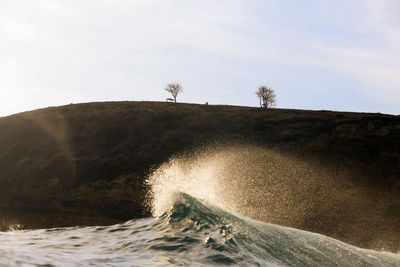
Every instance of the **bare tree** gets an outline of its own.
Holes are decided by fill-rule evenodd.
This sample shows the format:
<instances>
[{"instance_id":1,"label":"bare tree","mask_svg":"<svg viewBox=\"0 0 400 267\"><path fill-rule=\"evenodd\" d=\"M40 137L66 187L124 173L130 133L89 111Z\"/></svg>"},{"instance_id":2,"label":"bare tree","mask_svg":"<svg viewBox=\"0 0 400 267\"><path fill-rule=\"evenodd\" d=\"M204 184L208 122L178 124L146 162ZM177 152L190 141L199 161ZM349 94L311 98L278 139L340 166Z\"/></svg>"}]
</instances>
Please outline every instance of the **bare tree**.
<instances>
[{"instance_id":1,"label":"bare tree","mask_svg":"<svg viewBox=\"0 0 400 267\"><path fill-rule=\"evenodd\" d=\"M256 94L259 99L260 107L269 108L275 106L276 102L276 96L274 92L270 87L264 86L260 86L256 92Z\"/></svg>"},{"instance_id":2,"label":"bare tree","mask_svg":"<svg viewBox=\"0 0 400 267\"><path fill-rule=\"evenodd\" d=\"M165 90L171 94L173 98L173 100L176 104L176 99L179 93L183 93L183 88L181 84L177 83L169 83L171 84L167 84L167 87L166 85Z\"/></svg>"}]
</instances>

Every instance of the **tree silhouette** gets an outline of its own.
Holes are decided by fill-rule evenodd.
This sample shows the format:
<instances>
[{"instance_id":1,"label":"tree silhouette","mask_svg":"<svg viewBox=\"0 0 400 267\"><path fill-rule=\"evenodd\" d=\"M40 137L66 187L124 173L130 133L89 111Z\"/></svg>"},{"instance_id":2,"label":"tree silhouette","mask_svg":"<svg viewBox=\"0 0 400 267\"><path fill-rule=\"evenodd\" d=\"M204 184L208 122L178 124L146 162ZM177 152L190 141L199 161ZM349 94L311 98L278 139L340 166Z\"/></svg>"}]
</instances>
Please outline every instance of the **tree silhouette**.
<instances>
[{"instance_id":1,"label":"tree silhouette","mask_svg":"<svg viewBox=\"0 0 400 267\"><path fill-rule=\"evenodd\" d=\"M276 96L274 92L270 87L265 86L261 86L257 89L256 94L259 99L259 101L260 107L269 108L273 107L276 103Z\"/></svg>"},{"instance_id":2,"label":"tree silhouette","mask_svg":"<svg viewBox=\"0 0 400 267\"><path fill-rule=\"evenodd\" d=\"M179 93L183 93L183 88L181 84L177 83L169 83L171 84L167 84L167 85L164 89L172 95L173 99L173 100L176 104L176 99Z\"/></svg>"}]
</instances>

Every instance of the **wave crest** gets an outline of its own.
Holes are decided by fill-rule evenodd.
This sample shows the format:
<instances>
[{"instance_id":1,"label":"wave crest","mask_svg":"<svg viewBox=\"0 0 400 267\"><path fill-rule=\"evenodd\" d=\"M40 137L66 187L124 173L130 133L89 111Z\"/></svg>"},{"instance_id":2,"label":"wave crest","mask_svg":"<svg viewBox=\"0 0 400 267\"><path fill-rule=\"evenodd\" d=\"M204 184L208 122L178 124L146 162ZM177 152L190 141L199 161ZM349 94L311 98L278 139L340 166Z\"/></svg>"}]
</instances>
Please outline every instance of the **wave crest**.
<instances>
[{"instance_id":1,"label":"wave crest","mask_svg":"<svg viewBox=\"0 0 400 267\"><path fill-rule=\"evenodd\" d=\"M324 234L358 246L381 250L399 251L398 238L393 233L397 231L396 218L387 215L391 202L380 201L380 194L361 183L362 179L349 169L343 167L338 175L336 162L332 162L332 166L320 165L318 159L306 156L296 157L269 149L253 145L213 145L192 152L173 157L153 172L146 181L148 187L147 204L154 216L160 216L175 204L176 192L182 192L230 212L256 220Z\"/></svg>"},{"instance_id":2,"label":"wave crest","mask_svg":"<svg viewBox=\"0 0 400 267\"><path fill-rule=\"evenodd\" d=\"M192 265L194 258L197 265L202 265L234 264L250 266L379 266L397 266L400 262L400 256L393 254L361 249L322 235L255 221L232 214L212 205L207 204L187 194L177 192L175 203L169 210L159 217L153 228L163 236L150 248L164 258L168 257L170 261L177 264Z\"/></svg>"},{"instance_id":3,"label":"wave crest","mask_svg":"<svg viewBox=\"0 0 400 267\"><path fill-rule=\"evenodd\" d=\"M327 206L330 197L335 193L334 189L338 187L337 180L336 185L326 172L320 168L316 168L309 163L289 157L275 151L254 146L215 146L202 149L193 154L175 157L166 162L151 174L146 182L149 187L148 204L154 216L159 216L174 204L176 191L186 193L231 212L255 219L278 224L291 225L300 225L305 217L313 215L316 208Z\"/></svg>"}]
</instances>

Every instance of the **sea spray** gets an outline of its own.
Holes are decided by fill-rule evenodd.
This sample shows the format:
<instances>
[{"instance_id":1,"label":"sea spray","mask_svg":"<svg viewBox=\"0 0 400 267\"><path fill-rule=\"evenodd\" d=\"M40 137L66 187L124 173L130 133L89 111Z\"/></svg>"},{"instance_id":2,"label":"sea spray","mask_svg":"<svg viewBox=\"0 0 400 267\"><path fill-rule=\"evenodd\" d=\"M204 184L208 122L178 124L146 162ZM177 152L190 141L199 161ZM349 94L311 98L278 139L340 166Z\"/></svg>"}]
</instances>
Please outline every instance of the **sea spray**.
<instances>
[{"instance_id":1,"label":"sea spray","mask_svg":"<svg viewBox=\"0 0 400 267\"><path fill-rule=\"evenodd\" d=\"M172 206L164 211L162 215L156 218L148 218L128 221L120 224L107 226L76 227L4 232L0 232L0 266L169 266L318 266L400 266L400 255L384 252L362 249L322 235L290 228L259 222L236 215L184 193L176 192Z\"/></svg>"},{"instance_id":2,"label":"sea spray","mask_svg":"<svg viewBox=\"0 0 400 267\"><path fill-rule=\"evenodd\" d=\"M154 171L145 182L149 185L148 203L154 215L159 216L169 207L173 204L175 192L183 192L218 206L231 212L255 219L275 223L281 223L283 219L287 223L301 223L306 215L318 206L323 206L338 186L322 169L318 169L303 161L291 158L275 151L254 146L215 146L202 149L191 155L186 154L182 156L174 157Z\"/></svg>"},{"instance_id":3,"label":"sea spray","mask_svg":"<svg viewBox=\"0 0 400 267\"><path fill-rule=\"evenodd\" d=\"M183 192L230 212L260 221L321 233L350 243L375 249L396 248L395 238L391 237L387 238L383 237L387 221L378 218L384 218L385 204L377 205L370 196L371 194L349 177L345 176L343 170L341 176L337 176L333 169L322 166L308 158L298 158L291 155L274 150L254 145L219 145L215 144L183 155L173 157L154 171L148 178L146 182L149 189L147 199L147 203L154 216L160 216L173 205L177 192ZM374 225L374 229L365 229L365 224Z\"/></svg>"},{"instance_id":4,"label":"sea spray","mask_svg":"<svg viewBox=\"0 0 400 267\"><path fill-rule=\"evenodd\" d=\"M215 206L203 202L187 194L176 193L174 205L160 216L155 226L162 236L162 242L152 247L163 258L169 258L171 263L188 266L197 265L207 266L212 265L268 266L398 266L400 262L400 256L392 253L380 253L375 251L358 248L325 236L300 230L263 223L232 214ZM171 258L171 254L176 256Z\"/></svg>"}]
</instances>

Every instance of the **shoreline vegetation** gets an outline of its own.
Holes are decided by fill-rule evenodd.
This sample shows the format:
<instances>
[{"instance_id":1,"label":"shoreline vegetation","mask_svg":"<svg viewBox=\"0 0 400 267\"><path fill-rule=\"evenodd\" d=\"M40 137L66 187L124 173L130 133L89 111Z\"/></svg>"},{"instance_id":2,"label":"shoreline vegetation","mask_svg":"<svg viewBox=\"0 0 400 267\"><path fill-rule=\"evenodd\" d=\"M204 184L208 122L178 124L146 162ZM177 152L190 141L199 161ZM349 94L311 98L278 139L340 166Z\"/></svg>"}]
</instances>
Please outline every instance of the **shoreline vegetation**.
<instances>
[{"instance_id":1,"label":"shoreline vegetation","mask_svg":"<svg viewBox=\"0 0 400 267\"><path fill-rule=\"evenodd\" d=\"M150 216L150 211L143 205L146 192L144 181L152 171L173 156L213 143L247 143L282 152L290 156L308 160L323 167L338 179L346 179L366 193L367 198L353 195L350 189L341 196L343 200L329 218L322 218L322 223L316 224L314 218L306 218L300 228L330 236L360 247L388 250L395 252L400 250L400 123L400 116L371 113L361 113L280 109L267 109L251 107L157 102L98 102L45 108L0 118L0 230L7 230L8 225L16 225L24 229L109 224ZM345 232L346 225L352 225L353 232ZM285 225L296 228L300 225Z\"/></svg>"}]
</instances>

